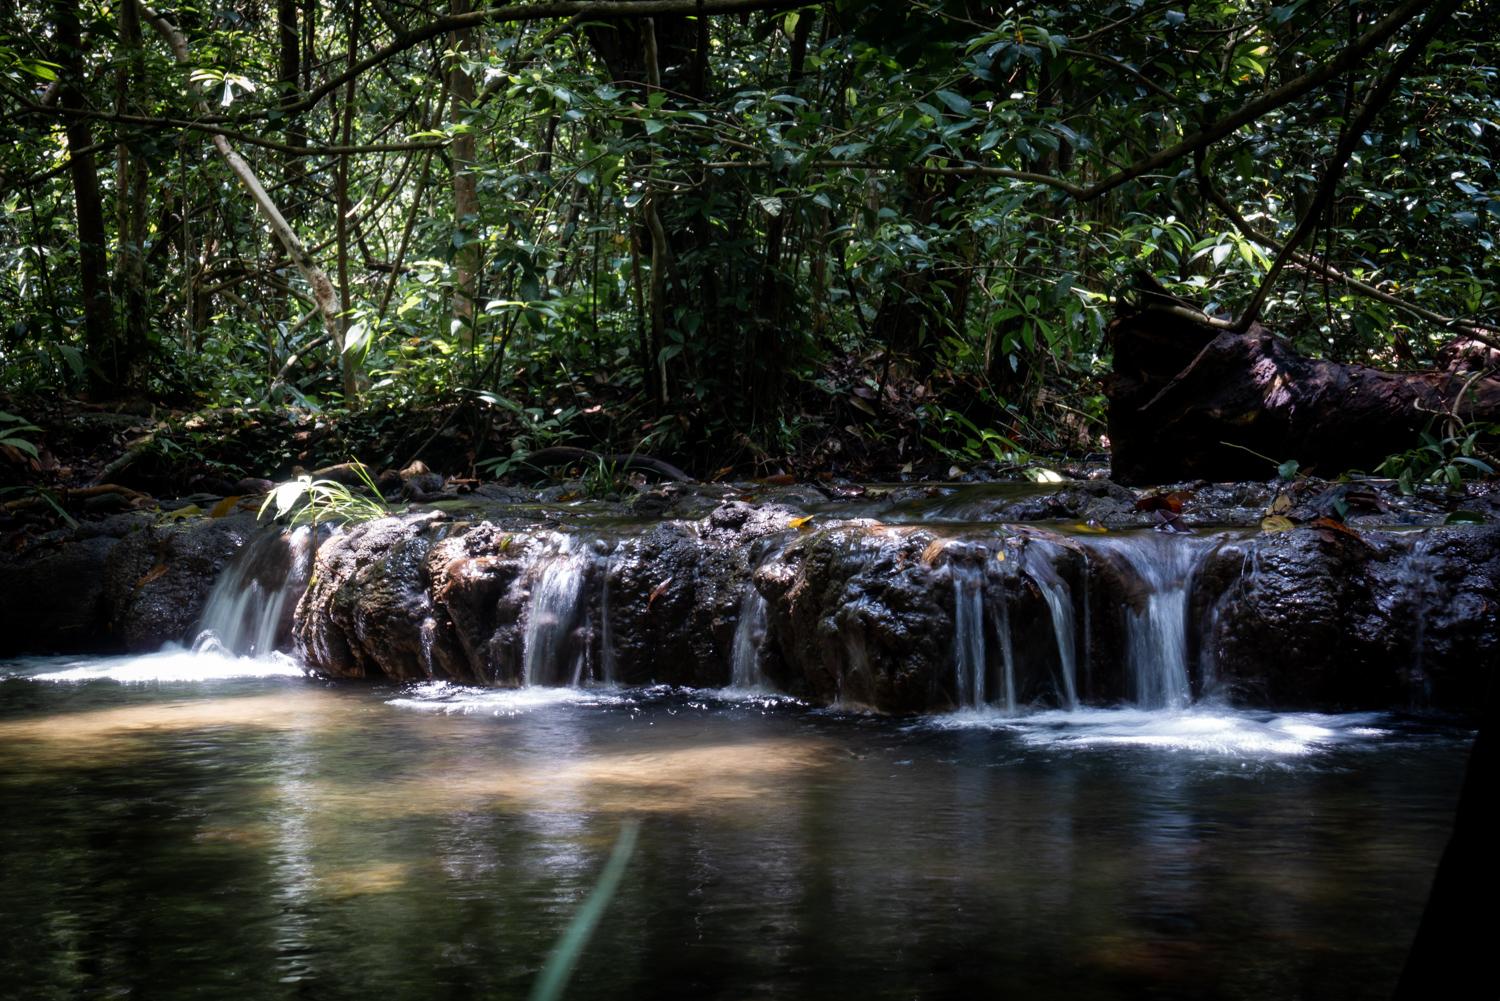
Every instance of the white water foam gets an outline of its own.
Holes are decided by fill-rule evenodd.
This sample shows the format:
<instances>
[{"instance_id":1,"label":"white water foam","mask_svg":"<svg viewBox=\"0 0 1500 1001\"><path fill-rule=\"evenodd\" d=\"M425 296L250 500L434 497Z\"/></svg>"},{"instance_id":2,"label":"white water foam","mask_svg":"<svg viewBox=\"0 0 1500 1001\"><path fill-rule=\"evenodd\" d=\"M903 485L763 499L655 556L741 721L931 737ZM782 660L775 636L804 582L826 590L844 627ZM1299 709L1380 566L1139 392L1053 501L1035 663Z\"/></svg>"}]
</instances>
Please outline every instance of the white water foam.
<instances>
[{"instance_id":1,"label":"white water foam","mask_svg":"<svg viewBox=\"0 0 1500 1001\"><path fill-rule=\"evenodd\" d=\"M441 682L430 682L409 687L401 697L388 700L386 704L394 707L445 714L483 714L501 716L514 716L557 705L611 705L631 701L620 690L604 688L551 687L534 685L517 688L485 688Z\"/></svg>"},{"instance_id":2,"label":"white water foam","mask_svg":"<svg viewBox=\"0 0 1500 1001\"><path fill-rule=\"evenodd\" d=\"M5 667L5 677L60 683L106 681L127 684L210 682L237 679L305 676L303 668L290 658L278 654L263 658L237 657L216 651L196 651L179 648L169 648L155 653L135 656L31 658L12 662Z\"/></svg>"},{"instance_id":3,"label":"white water foam","mask_svg":"<svg viewBox=\"0 0 1500 1001\"><path fill-rule=\"evenodd\" d=\"M1141 747L1219 756L1274 757L1313 755L1336 746L1375 741L1391 733L1381 725L1382 714L1259 713L1203 705L1192 709L1173 711L1130 708L1045 711L1019 717L977 710L928 718L923 725L938 729L985 729L1012 732L1027 746L1058 748Z\"/></svg>"}]
</instances>

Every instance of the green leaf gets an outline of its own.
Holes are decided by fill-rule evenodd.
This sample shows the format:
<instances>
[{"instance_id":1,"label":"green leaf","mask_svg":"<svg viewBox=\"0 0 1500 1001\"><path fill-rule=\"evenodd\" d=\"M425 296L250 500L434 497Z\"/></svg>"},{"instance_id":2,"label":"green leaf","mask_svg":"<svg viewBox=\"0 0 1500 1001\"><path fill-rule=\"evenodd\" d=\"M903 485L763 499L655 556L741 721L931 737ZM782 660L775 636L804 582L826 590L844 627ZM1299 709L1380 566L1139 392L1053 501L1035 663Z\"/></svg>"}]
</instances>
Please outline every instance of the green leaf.
<instances>
[{"instance_id":1,"label":"green leaf","mask_svg":"<svg viewBox=\"0 0 1500 1001\"><path fill-rule=\"evenodd\" d=\"M968 116L972 110L972 104L969 100L958 94L948 90L937 90L934 95L954 113L961 116Z\"/></svg>"}]
</instances>

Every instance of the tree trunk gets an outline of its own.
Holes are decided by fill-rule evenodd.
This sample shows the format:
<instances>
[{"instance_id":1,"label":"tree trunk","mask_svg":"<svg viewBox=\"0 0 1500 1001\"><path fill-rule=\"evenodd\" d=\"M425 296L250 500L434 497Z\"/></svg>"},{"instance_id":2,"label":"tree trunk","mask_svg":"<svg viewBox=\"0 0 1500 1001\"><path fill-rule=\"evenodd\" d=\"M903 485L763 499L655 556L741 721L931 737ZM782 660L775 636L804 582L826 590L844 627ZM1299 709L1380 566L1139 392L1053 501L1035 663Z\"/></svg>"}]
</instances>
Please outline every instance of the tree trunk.
<instances>
[{"instance_id":1,"label":"tree trunk","mask_svg":"<svg viewBox=\"0 0 1500 1001\"><path fill-rule=\"evenodd\" d=\"M115 297L122 307L123 323L119 371L123 386L134 393L145 389L148 340L144 245L146 241L149 174L147 161L122 140L117 144ZM131 102L140 98L145 86L145 77L139 13L134 4L126 3L119 7L118 21L122 54L116 73L116 111L123 114L129 112Z\"/></svg>"},{"instance_id":2,"label":"tree trunk","mask_svg":"<svg viewBox=\"0 0 1500 1001\"><path fill-rule=\"evenodd\" d=\"M352 211L348 187L349 157L345 155L338 158L335 181L336 227L338 288L339 300L347 311L351 299L349 266L349 217ZM352 403L359 395L360 358L362 353L350 349L350 317L342 310L336 321L339 364L342 390L346 403ZM357 79L352 75L345 89L342 113L341 142L346 146L351 144ZM348 36L347 63L352 70L357 56L357 41L361 28L361 3L354 0Z\"/></svg>"},{"instance_id":3,"label":"tree trunk","mask_svg":"<svg viewBox=\"0 0 1500 1001\"><path fill-rule=\"evenodd\" d=\"M464 132L455 136L451 144L453 205L455 245L453 258L454 280L451 310L465 356L472 353L475 343L476 304L480 246L478 237L479 207L476 176L473 171L477 153L476 138L474 132ZM473 78L464 70L463 59L472 47L472 28L452 33L450 44L454 54L447 78L452 104L450 121L455 125L465 123L475 97ZM471 0L450 0L450 13L456 15L467 13L471 8Z\"/></svg>"},{"instance_id":4,"label":"tree trunk","mask_svg":"<svg viewBox=\"0 0 1500 1001\"><path fill-rule=\"evenodd\" d=\"M326 329L331 332L339 332L343 306L337 291L323 269L319 267L246 161L236 152L223 135L215 133L211 139L214 146L266 219L273 233L285 248L295 267L308 283ZM191 62L185 37L171 22L137 0L141 14L166 41L178 62L185 65ZM64 6L68 0L59 0Z\"/></svg>"},{"instance_id":5,"label":"tree trunk","mask_svg":"<svg viewBox=\"0 0 1500 1001\"><path fill-rule=\"evenodd\" d=\"M83 299L85 352L90 392L97 396L114 396L122 387L121 360L115 318L108 283L107 239L99 181L88 118L70 117L64 130L70 151L69 172L73 188L78 229L80 280ZM57 0L54 8L58 44L63 62L59 103L62 108L81 112L87 106L79 89L84 77L80 31L76 7L72 0Z\"/></svg>"},{"instance_id":6,"label":"tree trunk","mask_svg":"<svg viewBox=\"0 0 1500 1001\"><path fill-rule=\"evenodd\" d=\"M1111 324L1115 369L1106 381L1114 478L1122 483L1149 484L1201 478L1211 480L1266 479L1276 474L1272 464L1294 459L1303 471L1330 477L1351 469L1371 471L1389 455L1418 446L1420 432L1447 413L1463 421L1500 421L1500 380L1444 371L1400 373L1306 358L1295 353L1286 342L1257 325L1242 334L1196 322L1184 306L1163 306L1130 311Z\"/></svg>"}]
</instances>

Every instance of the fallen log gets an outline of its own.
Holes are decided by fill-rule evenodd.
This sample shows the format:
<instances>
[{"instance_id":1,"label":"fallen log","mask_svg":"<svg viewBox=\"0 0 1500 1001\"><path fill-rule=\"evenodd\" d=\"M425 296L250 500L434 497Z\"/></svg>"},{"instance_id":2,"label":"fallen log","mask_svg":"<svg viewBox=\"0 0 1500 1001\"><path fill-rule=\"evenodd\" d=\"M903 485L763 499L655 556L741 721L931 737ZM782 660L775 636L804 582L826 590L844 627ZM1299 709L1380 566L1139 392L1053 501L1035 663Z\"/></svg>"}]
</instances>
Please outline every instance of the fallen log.
<instances>
[{"instance_id":1,"label":"fallen log","mask_svg":"<svg viewBox=\"0 0 1500 1001\"><path fill-rule=\"evenodd\" d=\"M1294 459L1303 471L1330 477L1349 470L1373 471L1387 456L1418 446L1421 432L1450 415L1460 421L1500 422L1500 381L1487 372L1434 371L1396 372L1303 357L1285 341L1257 324L1242 334L1199 320L1183 305L1147 304L1124 311L1111 325L1115 367L1105 384L1114 481L1137 485L1200 479L1219 481L1267 478L1274 473L1264 456L1279 463Z\"/></svg>"}]
</instances>

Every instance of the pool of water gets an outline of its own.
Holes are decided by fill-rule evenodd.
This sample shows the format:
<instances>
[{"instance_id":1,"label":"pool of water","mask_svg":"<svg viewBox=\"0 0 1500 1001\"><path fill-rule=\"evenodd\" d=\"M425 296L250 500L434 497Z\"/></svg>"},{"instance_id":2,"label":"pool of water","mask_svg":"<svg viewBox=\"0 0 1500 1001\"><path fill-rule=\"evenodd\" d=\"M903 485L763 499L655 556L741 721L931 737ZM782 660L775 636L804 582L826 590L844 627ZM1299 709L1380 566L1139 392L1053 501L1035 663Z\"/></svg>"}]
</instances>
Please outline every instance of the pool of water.
<instances>
[{"instance_id":1,"label":"pool of water","mask_svg":"<svg viewBox=\"0 0 1500 1001\"><path fill-rule=\"evenodd\" d=\"M312 682L290 664L170 652L146 658L13 661L0 669L0 997L459 999L526 997L556 940L592 889L622 827L638 822L639 836L620 885L570 982L567 998L1382 998L1390 994L1448 831L1470 733L1452 721L1385 715L1273 715L1201 707L1168 714L1119 709L1008 716L979 712L907 721L813 709L766 694L658 689L482 691L435 684L403 688Z\"/></svg>"}]
</instances>

